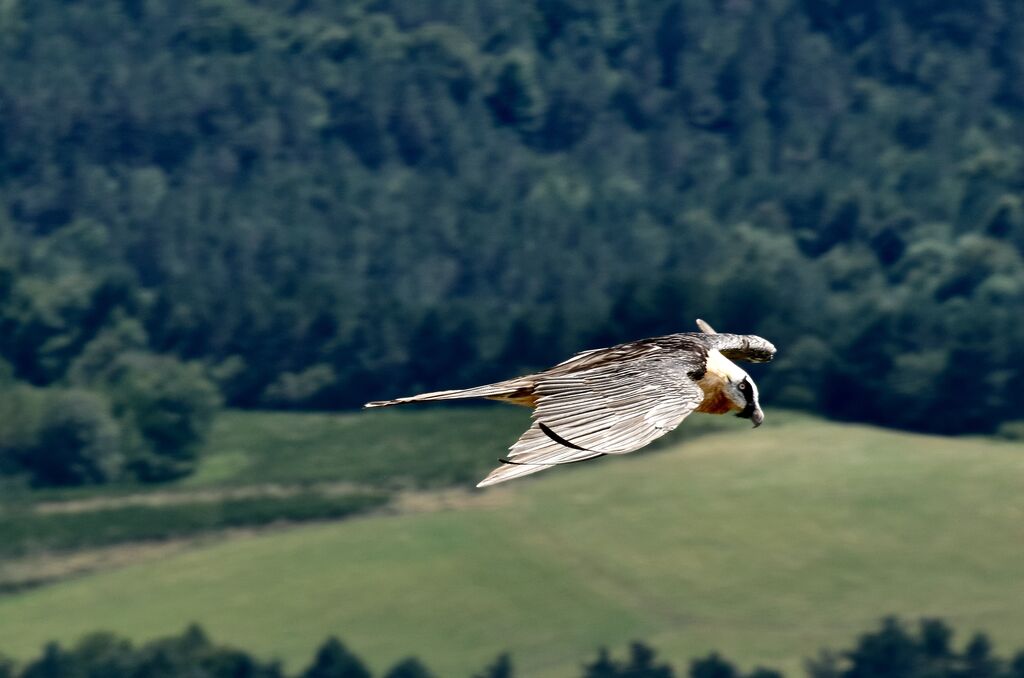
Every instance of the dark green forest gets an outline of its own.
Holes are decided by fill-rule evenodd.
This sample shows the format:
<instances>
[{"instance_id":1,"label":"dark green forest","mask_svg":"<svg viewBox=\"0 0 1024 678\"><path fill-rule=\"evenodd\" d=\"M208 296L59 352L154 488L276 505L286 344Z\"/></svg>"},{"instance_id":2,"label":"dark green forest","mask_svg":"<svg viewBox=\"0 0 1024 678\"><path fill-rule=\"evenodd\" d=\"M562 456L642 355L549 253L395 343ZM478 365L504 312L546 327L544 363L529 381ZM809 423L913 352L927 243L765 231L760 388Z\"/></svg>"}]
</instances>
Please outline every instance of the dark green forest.
<instances>
[{"instance_id":1,"label":"dark green forest","mask_svg":"<svg viewBox=\"0 0 1024 678\"><path fill-rule=\"evenodd\" d=\"M776 363L757 372L765 403L889 426L944 433L992 432L1019 415L1024 314L1024 6L1016 0L864 0L605 0L477 0L93 0L0 2L0 381L0 471L28 472L39 485L96 482L124 477L158 481L187 473L217 407L336 409L421 390L467 386L546 366L582 349L655 334L691 330L698 315L724 331L761 333L781 349Z\"/></svg>"},{"instance_id":2,"label":"dark green forest","mask_svg":"<svg viewBox=\"0 0 1024 678\"><path fill-rule=\"evenodd\" d=\"M70 649L51 642L35 659L20 667L0 657L0 678L161 678L187 675L196 678L326 678L374 678L364 662L338 639L331 636L319 647L309 665L299 673L287 674L277 662L258 659L246 652L214 643L199 626L191 626L179 635L155 640L140 646L111 634L100 632L87 635ZM1021 678L1024 674L1024 650L1008 660L996 655L986 634L977 633L959 650L951 627L939 619L924 619L914 629L894 618L886 618L875 631L862 634L848 651L824 651L804 664L808 678ZM716 652L690 662L687 670L678 672L645 643L633 642L623 660L602 649L595 658L581 663L581 678L673 678L678 675L693 678L784 678L780 672L759 667L746 674ZM381 675L385 678L435 678L431 670L415 657L402 660ZM505 653L471 678L513 678L517 675L512 659Z\"/></svg>"}]
</instances>

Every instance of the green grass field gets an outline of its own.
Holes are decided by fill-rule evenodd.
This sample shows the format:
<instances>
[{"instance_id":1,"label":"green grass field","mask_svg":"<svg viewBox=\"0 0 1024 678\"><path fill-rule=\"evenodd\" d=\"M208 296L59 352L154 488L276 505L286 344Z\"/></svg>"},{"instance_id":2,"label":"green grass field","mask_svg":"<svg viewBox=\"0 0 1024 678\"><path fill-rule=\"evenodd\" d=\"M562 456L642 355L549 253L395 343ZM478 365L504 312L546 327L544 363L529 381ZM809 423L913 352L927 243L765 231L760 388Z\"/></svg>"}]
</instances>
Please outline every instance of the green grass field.
<instances>
[{"instance_id":1,"label":"green grass field","mask_svg":"<svg viewBox=\"0 0 1024 678\"><path fill-rule=\"evenodd\" d=\"M632 638L648 641L679 665L713 647L748 667L757 662L799 674L800 661L824 646L846 646L885 613L943 616L962 630L988 630L1003 654L1024 645L1024 573L1024 444L917 436L769 414L769 422L756 432L731 419L731 431L658 452L573 466L476 494L450 510L375 516L248 537L0 598L0 651L25 659L50 638L71 641L87 631L102 627L139 639L178 631L191 620L203 623L214 637L297 666L327 634L337 634L379 670L408 654L419 655L439 676L467 676L507 649L524 677L573 676L601 643L619 648Z\"/></svg>"},{"instance_id":2,"label":"green grass field","mask_svg":"<svg viewBox=\"0 0 1024 678\"><path fill-rule=\"evenodd\" d=\"M486 473L529 424L529 410L495 403L471 408L428 406L340 413L313 413L227 410L219 414L201 452L201 461L196 472L178 481L158 485L132 484L34 490L4 487L3 501L55 501L114 496L157 490L170 492L222 487L343 482L382 487L438 487L474 481ZM715 429L714 422L704 422L688 434Z\"/></svg>"},{"instance_id":3,"label":"green grass field","mask_svg":"<svg viewBox=\"0 0 1024 678\"><path fill-rule=\"evenodd\" d=\"M494 462L530 423L528 410L495 404L475 408L427 407L360 411L351 414L225 411L218 419L206 446L199 471L183 483L188 487L266 483L299 483L339 481L378 486L436 487L473 481L487 472Z\"/></svg>"},{"instance_id":4,"label":"green grass field","mask_svg":"<svg viewBox=\"0 0 1024 678\"><path fill-rule=\"evenodd\" d=\"M203 460L198 472L184 481L182 487L230 486L264 483L301 483L339 481L386 487L435 488L456 485L473 485L491 470L530 423L529 409L493 404L466 408L443 405L424 405L349 413L225 412L218 419L203 454ZM689 439L711 432L736 428L737 421L724 417L695 417L668 439L668 443Z\"/></svg>"},{"instance_id":5,"label":"green grass field","mask_svg":"<svg viewBox=\"0 0 1024 678\"><path fill-rule=\"evenodd\" d=\"M339 414L227 411L220 416L205 446L197 472L177 482L157 485L133 484L33 490L25 486L0 486L0 594L52 581L54 569L46 568L44 577L26 559L37 560L100 547L191 537L235 527L256 527L272 523L323 520L375 509L400 490L472 486L488 472L530 421L527 410L494 404L490 407L458 408L427 407ZM706 434L732 422L708 416L671 439L676 441ZM16 567L8 567L13 559L20 560Z\"/></svg>"}]
</instances>

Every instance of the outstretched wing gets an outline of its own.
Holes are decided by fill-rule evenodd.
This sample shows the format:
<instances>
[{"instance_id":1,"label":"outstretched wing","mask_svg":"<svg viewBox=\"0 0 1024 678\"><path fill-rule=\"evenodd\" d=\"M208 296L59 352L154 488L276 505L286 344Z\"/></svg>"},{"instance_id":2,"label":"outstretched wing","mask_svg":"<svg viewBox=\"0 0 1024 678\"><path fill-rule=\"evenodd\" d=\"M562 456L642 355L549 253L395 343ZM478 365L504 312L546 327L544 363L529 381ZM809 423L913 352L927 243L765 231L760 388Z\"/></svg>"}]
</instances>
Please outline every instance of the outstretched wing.
<instances>
[{"instance_id":1,"label":"outstretched wing","mask_svg":"<svg viewBox=\"0 0 1024 678\"><path fill-rule=\"evenodd\" d=\"M677 427L703 400L704 394L690 373L703 373L706 354L696 343L689 351L669 350L655 344L647 344L627 359L604 362L578 371L539 374L534 392L537 402L533 415L534 423L512 447L504 465L491 472L478 486L490 485L539 471L551 466L581 461L606 454L624 454L641 448Z\"/></svg>"},{"instance_id":2,"label":"outstretched wing","mask_svg":"<svg viewBox=\"0 0 1024 678\"><path fill-rule=\"evenodd\" d=\"M703 320L698 318L696 322L702 333L701 338L709 350L713 349L717 350L730 360L741 360L751 362L768 362L772 360L776 351L774 345L759 336L753 335L718 334L710 325Z\"/></svg>"}]
</instances>

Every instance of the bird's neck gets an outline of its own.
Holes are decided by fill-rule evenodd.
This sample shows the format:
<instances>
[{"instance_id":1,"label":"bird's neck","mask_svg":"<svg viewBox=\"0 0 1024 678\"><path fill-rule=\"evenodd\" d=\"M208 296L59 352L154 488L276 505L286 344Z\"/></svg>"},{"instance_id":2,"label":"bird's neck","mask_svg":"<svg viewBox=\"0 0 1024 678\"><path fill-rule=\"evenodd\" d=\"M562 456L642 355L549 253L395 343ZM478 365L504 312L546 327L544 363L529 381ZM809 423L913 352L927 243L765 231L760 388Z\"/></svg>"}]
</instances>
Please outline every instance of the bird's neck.
<instances>
[{"instance_id":1,"label":"bird's neck","mask_svg":"<svg viewBox=\"0 0 1024 678\"><path fill-rule=\"evenodd\" d=\"M726 358L718 350L711 350L708 354L703 378L698 383L705 395L704 399L697 409L698 412L717 414L724 414L740 408L728 398L724 391L726 384L741 380L745 373L734 363Z\"/></svg>"}]
</instances>

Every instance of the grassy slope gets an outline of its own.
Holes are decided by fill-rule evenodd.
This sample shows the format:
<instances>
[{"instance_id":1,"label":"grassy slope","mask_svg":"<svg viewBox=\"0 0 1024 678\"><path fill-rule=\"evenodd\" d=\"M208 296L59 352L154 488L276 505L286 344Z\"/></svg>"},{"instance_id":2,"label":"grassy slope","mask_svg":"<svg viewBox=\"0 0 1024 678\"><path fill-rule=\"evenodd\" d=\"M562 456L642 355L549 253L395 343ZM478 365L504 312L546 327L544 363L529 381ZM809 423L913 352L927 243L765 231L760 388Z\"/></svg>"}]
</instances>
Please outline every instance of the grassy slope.
<instances>
[{"instance_id":1,"label":"grassy slope","mask_svg":"<svg viewBox=\"0 0 1024 678\"><path fill-rule=\"evenodd\" d=\"M496 404L474 408L428 407L376 410L348 414L226 411L219 418L207 444L200 469L184 483L189 486L341 481L372 485L413 484L428 488L455 483L468 483L486 472L529 423L529 411Z\"/></svg>"},{"instance_id":2,"label":"grassy slope","mask_svg":"<svg viewBox=\"0 0 1024 678\"><path fill-rule=\"evenodd\" d=\"M67 640L103 626L139 639L178 630L191 619L201 621L219 639L284 659L293 667L307 660L322 637L335 632L379 668L410 652L420 656L442 676L466 676L502 650L511 650L523 676L571 676L599 643L620 646L633 637L648 640L678 662L715 647L732 658L797 670L800 659L824 645L844 645L884 613L945 616L964 629L990 629L1003 652L1024 645L1024 579L1021 575L1021 545L1024 541L1024 446L982 441L941 439L795 419L751 432L745 427L664 452L570 467L488 492L484 502L452 511L368 518L236 540L156 562L149 562L0 599L0 650L25 658L51 637Z\"/></svg>"},{"instance_id":3,"label":"grassy slope","mask_svg":"<svg viewBox=\"0 0 1024 678\"><path fill-rule=\"evenodd\" d=\"M26 585L25 573L33 570L21 562L13 575L5 565L13 560L148 540L192 536L229 527L256 526L280 520L296 521L326 519L376 507L398 488L470 487L495 465L495 461L529 424L528 410L494 404L489 407L463 408L429 407L341 414L226 411L217 421L196 473L176 483L155 485L135 484L37 490L14 486L0 486L0 592ZM698 436L735 422L705 416L671 438L676 441Z\"/></svg>"},{"instance_id":4,"label":"grassy slope","mask_svg":"<svg viewBox=\"0 0 1024 678\"><path fill-rule=\"evenodd\" d=\"M185 480L184 487L341 481L378 486L408 485L424 488L474 484L496 465L496 461L529 425L529 409L497 404L458 408L450 405L425 405L341 414L227 411L218 418L197 473ZM722 417L697 417L668 439L676 441L735 426L735 421Z\"/></svg>"},{"instance_id":5,"label":"grassy slope","mask_svg":"<svg viewBox=\"0 0 1024 678\"><path fill-rule=\"evenodd\" d=\"M56 501L135 494L150 491L168 492L272 484L301 484L340 481L365 485L436 487L468 482L489 471L495 461L530 423L528 409L488 403L480 407L426 406L342 413L319 413L227 410L220 413L202 450L198 471L176 482L156 485L138 484L110 485L34 490L5 486L0 502Z\"/></svg>"}]
</instances>

